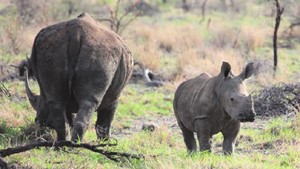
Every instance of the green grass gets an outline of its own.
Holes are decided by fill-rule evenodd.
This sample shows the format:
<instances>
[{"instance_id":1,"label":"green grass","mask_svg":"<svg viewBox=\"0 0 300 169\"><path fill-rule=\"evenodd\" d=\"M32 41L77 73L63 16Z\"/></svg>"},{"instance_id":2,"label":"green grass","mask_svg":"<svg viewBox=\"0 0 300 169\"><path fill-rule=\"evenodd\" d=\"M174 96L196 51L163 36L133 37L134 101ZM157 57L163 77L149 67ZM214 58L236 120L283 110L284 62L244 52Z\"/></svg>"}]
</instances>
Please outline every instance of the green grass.
<instances>
[{"instance_id":1,"label":"green grass","mask_svg":"<svg viewBox=\"0 0 300 169\"><path fill-rule=\"evenodd\" d=\"M134 119L142 117L150 117L154 115L164 115L168 116L171 115L172 111L172 100L173 95L174 94L170 93L165 94L158 90L154 89L145 88L141 85L128 85L125 89L125 90L120 99L120 104L118 107L116 116L118 117L116 118L125 118Z\"/></svg>"},{"instance_id":2,"label":"green grass","mask_svg":"<svg viewBox=\"0 0 300 169\"><path fill-rule=\"evenodd\" d=\"M32 166L38 168L69 168L73 166L77 168L296 168L300 165L298 160L300 156L299 150L300 146L300 133L299 128L300 116L292 120L286 120L281 117L274 119L268 120L267 125L262 128L246 127L249 125L243 125L239 135L243 136L238 138L235 156L224 156L221 151L222 135L220 134L215 135L213 139L213 153L196 153L192 155L188 155L184 144L182 136L178 130L172 129L166 126L161 126L153 132L139 131L134 131L130 135L124 136L118 139L118 145L115 147L106 148L111 151L125 152L135 154L144 154L146 158L143 160L123 161L119 163L112 162L103 156L86 150L77 149L64 151L54 151L53 149L45 148L37 149L14 155L4 158L10 163L17 163L23 166ZM172 116L172 107L171 102L172 98L172 94L163 89L156 90L146 88L140 85L134 85L130 84L126 88L120 99L120 103L113 125L119 124L125 126L133 127L134 124L130 124L131 121L138 118L152 118L162 116ZM21 134L22 128L12 128L3 121L0 125L4 133L10 133L14 136ZM94 130L91 126L85 136L85 141L88 142L97 139ZM7 147L3 140L0 144L2 148ZM165 114L158 113L163 111Z\"/></svg>"}]
</instances>

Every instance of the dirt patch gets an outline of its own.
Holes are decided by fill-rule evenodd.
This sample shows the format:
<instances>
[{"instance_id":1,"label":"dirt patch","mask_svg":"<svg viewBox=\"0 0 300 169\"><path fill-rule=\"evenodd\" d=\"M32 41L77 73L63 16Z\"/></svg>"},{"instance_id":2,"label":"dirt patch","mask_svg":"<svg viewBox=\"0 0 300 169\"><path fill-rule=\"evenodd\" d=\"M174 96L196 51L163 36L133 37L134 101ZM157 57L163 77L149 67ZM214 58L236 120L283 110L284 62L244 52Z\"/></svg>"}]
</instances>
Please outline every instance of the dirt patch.
<instances>
[{"instance_id":1,"label":"dirt patch","mask_svg":"<svg viewBox=\"0 0 300 169\"><path fill-rule=\"evenodd\" d=\"M172 132L181 132L177 123L175 116L164 116L161 115L157 116L149 118L138 118L136 119L131 122L133 124L129 127L117 128L112 127L112 137L119 138L125 137L133 135L136 133L143 131L143 126L149 126L147 125L153 126L151 125L155 126L155 129L157 129L165 127L169 128Z\"/></svg>"}]
</instances>

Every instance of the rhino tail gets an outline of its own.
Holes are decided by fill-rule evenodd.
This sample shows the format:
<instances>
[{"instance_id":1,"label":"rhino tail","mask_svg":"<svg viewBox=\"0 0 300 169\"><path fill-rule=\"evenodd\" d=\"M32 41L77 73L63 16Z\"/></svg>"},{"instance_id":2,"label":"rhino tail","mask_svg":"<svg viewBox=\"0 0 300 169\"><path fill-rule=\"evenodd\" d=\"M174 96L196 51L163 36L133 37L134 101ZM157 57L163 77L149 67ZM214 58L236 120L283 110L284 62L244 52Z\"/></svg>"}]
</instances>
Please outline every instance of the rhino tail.
<instances>
[{"instance_id":1,"label":"rhino tail","mask_svg":"<svg viewBox=\"0 0 300 169\"><path fill-rule=\"evenodd\" d=\"M72 83L74 76L74 74L78 58L79 54L80 54L81 46L81 40L80 33L81 32L77 31L75 36L72 34L70 34L68 44L67 50L68 60L68 87L69 97L71 96L72 88Z\"/></svg>"}]
</instances>

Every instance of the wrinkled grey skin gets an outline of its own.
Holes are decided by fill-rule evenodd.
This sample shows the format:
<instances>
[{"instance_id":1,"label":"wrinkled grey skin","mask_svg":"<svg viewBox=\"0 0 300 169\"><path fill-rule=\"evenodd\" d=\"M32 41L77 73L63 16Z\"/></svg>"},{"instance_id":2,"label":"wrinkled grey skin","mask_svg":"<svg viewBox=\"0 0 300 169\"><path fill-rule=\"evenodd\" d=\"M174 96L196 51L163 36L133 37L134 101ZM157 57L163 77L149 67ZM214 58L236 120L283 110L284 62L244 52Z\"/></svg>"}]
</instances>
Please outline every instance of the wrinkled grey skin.
<instances>
[{"instance_id":1,"label":"wrinkled grey skin","mask_svg":"<svg viewBox=\"0 0 300 169\"><path fill-rule=\"evenodd\" d=\"M110 133L110 127L118 102L119 95L131 76L133 65L131 53L119 36L98 23L85 12L75 19L50 26L43 29L39 32L35 39L29 64L29 68L33 71L34 76L38 83L40 88L40 95L36 95L31 92L26 82L26 89L28 97L33 108L37 111L36 120L38 124L50 127L56 130L58 140L65 140L67 134L66 123L69 123L72 127L71 141L76 141L81 140L88 127L93 112L97 110L98 116L95 127L98 139L108 138ZM78 113L73 123L72 113Z\"/></svg>"},{"instance_id":2,"label":"wrinkled grey skin","mask_svg":"<svg viewBox=\"0 0 300 169\"><path fill-rule=\"evenodd\" d=\"M223 62L219 75L213 77L206 73L204 73L192 79L186 81L179 85L176 91L173 106L175 115L180 128L181 128L186 146L189 152L196 151L197 147L193 132L196 132L200 146L200 151L211 151L210 138L216 133L221 132L224 138L223 143L223 150L225 154L233 154L235 141L240 128L240 122L254 121L255 113L254 111L252 98L246 92L243 81L252 75L253 71L253 63L249 63L243 71L238 76L234 76L231 71L231 67L228 63Z\"/></svg>"}]
</instances>

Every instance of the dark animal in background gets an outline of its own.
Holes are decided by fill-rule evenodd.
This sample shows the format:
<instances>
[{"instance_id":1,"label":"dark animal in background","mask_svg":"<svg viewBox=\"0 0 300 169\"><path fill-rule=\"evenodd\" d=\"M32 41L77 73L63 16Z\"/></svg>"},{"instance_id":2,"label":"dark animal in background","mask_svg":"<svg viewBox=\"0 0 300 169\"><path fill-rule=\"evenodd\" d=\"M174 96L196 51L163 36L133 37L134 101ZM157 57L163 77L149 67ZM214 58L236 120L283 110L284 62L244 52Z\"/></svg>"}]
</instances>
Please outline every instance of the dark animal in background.
<instances>
[{"instance_id":1,"label":"dark animal in background","mask_svg":"<svg viewBox=\"0 0 300 169\"><path fill-rule=\"evenodd\" d=\"M85 12L75 19L50 26L41 30L36 37L33 46L31 58L29 60L29 67L38 83L40 90L40 95L38 96L31 92L26 82L26 89L28 97L33 108L37 111L36 120L38 124L54 128L57 134L57 140L65 140L67 134L66 123L69 123L72 127L71 141L81 140L90 123L92 112L97 111L98 115L95 127L98 138L101 139L109 137L111 124L117 107L119 97L121 92L131 75L133 64L131 53L119 36L98 23ZM77 113L75 120L72 119L72 113Z\"/></svg>"},{"instance_id":2,"label":"dark animal in background","mask_svg":"<svg viewBox=\"0 0 300 169\"><path fill-rule=\"evenodd\" d=\"M180 84L176 91L173 105L174 111L179 127L181 128L186 146L189 152L196 151L197 148L194 136L194 132L196 132L200 147L200 151L211 150L210 140L213 135L219 132L222 132L224 138L223 143L223 150L225 154L231 154L234 150L234 144L240 128L240 122L250 122L254 121L255 113L251 96L247 94L243 81L252 75L253 71L253 63L249 63L246 67L238 76L234 76L231 71L231 67L229 63L223 62L219 75L213 77L207 73L203 73L196 77Z\"/></svg>"},{"instance_id":3,"label":"dark animal in background","mask_svg":"<svg viewBox=\"0 0 300 169\"><path fill-rule=\"evenodd\" d=\"M148 69L145 69L144 71L144 75L145 85L149 87L159 87L164 86L164 82L159 80L155 80L154 78L154 74Z\"/></svg>"},{"instance_id":4,"label":"dark animal in background","mask_svg":"<svg viewBox=\"0 0 300 169\"><path fill-rule=\"evenodd\" d=\"M159 78L159 76L154 75L152 72L141 63L135 60L134 65L137 65L141 70L141 72L137 72L134 68L132 76L133 79L142 79L147 87L160 87L165 85L163 81Z\"/></svg>"}]
</instances>

